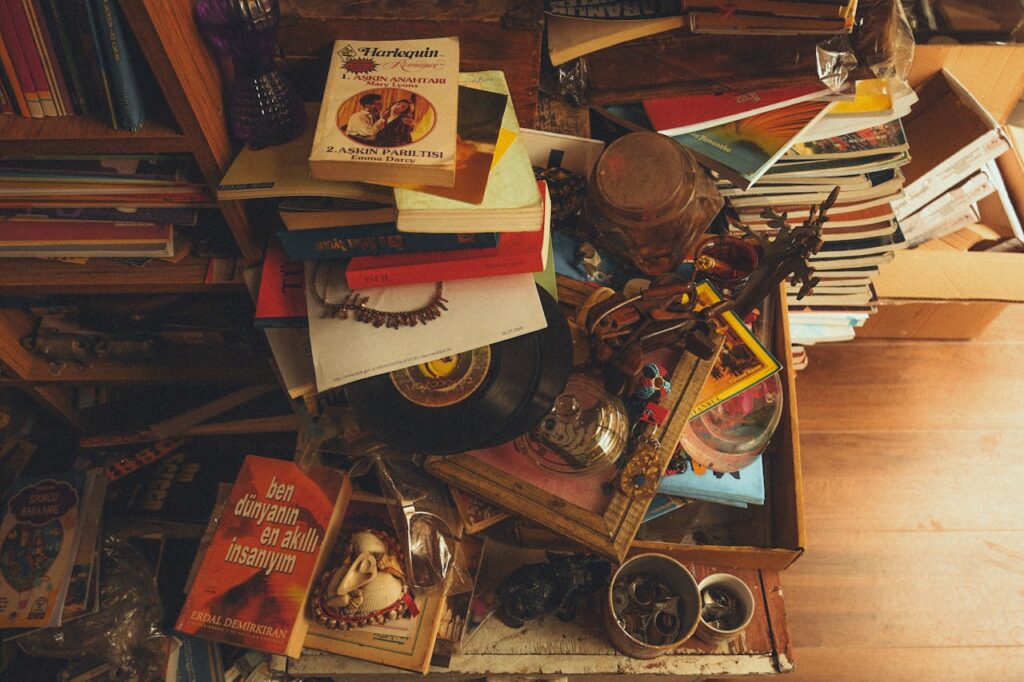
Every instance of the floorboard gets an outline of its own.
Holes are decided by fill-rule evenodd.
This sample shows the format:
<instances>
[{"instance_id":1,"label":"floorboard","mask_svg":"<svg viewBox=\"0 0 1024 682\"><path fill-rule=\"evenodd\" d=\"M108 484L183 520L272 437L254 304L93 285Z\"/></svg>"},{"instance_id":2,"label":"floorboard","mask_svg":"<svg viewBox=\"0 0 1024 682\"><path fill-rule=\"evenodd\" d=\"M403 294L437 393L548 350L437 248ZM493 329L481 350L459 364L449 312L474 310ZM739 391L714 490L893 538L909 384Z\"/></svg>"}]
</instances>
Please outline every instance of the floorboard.
<instances>
[{"instance_id":1,"label":"floorboard","mask_svg":"<svg viewBox=\"0 0 1024 682\"><path fill-rule=\"evenodd\" d=\"M791 633L796 644L794 681L1024 680L1024 354L1024 305L1009 309L979 338L968 342L907 342L863 341L810 348L810 367L798 376L807 552L783 577Z\"/></svg>"}]
</instances>

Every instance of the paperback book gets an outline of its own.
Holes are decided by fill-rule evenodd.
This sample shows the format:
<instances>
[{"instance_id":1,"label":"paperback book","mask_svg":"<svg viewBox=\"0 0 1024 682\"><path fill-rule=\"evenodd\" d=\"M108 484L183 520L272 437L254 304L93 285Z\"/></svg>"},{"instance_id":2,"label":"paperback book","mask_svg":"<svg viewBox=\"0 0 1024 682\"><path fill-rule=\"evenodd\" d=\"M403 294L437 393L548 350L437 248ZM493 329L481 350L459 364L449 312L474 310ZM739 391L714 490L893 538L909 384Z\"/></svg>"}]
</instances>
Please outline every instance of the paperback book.
<instances>
[{"instance_id":1,"label":"paperback book","mask_svg":"<svg viewBox=\"0 0 1024 682\"><path fill-rule=\"evenodd\" d=\"M249 456L245 459L180 614L175 630L224 643L297 658L309 624L305 607L312 581L319 575L348 501L349 478L337 470L315 466L304 471L294 462Z\"/></svg>"},{"instance_id":2,"label":"paperback book","mask_svg":"<svg viewBox=\"0 0 1024 682\"><path fill-rule=\"evenodd\" d=\"M339 40L335 41L320 113L309 158L309 166L315 178L365 181L383 184L418 183L450 187L455 183L456 133L458 99L459 45L457 36L416 40L380 41L359 41Z\"/></svg>"}]
</instances>

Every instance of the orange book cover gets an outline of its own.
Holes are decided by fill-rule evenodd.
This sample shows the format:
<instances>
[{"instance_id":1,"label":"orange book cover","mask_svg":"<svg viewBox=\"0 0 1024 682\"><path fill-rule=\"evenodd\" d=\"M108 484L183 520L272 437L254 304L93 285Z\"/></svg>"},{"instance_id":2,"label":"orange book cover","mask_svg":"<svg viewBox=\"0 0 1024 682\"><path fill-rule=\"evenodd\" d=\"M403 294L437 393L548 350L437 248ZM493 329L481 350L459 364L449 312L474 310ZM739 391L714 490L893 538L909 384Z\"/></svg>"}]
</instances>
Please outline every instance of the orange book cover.
<instances>
[{"instance_id":1,"label":"orange book cover","mask_svg":"<svg viewBox=\"0 0 1024 682\"><path fill-rule=\"evenodd\" d=\"M312 467L306 473L293 462L247 455L176 624L177 631L229 644L297 658L308 628L305 604L313 581L319 574L347 504L350 484L344 473L324 467Z\"/></svg>"}]
</instances>

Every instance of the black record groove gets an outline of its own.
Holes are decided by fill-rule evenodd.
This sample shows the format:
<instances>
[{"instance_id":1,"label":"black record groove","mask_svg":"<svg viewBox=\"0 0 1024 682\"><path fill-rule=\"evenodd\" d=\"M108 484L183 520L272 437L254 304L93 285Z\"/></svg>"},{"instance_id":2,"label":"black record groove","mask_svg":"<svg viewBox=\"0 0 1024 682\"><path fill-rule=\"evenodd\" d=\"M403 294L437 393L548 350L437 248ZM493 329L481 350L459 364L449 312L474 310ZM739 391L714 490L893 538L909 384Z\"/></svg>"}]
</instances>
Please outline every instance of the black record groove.
<instances>
[{"instance_id":1,"label":"black record groove","mask_svg":"<svg viewBox=\"0 0 1024 682\"><path fill-rule=\"evenodd\" d=\"M571 335L557 305L547 292L539 289L548 325L545 329L446 358L352 383L345 387L346 396L362 426L378 437L399 449L426 454L452 454L503 443L532 428L549 410L564 385L571 368Z\"/></svg>"}]
</instances>

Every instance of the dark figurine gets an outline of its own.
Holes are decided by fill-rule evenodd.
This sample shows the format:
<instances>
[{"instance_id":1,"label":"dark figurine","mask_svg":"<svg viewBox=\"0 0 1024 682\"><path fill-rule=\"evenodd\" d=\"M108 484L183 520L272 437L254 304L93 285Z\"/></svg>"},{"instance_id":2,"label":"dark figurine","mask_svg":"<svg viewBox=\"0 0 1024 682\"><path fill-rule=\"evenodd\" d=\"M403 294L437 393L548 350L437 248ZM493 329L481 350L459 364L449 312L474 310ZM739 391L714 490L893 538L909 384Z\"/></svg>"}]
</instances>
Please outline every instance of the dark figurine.
<instances>
[{"instance_id":1,"label":"dark figurine","mask_svg":"<svg viewBox=\"0 0 1024 682\"><path fill-rule=\"evenodd\" d=\"M511 573L498 589L497 594L500 601L498 616L507 626L514 628L522 627L526 620L530 620L552 611L564 622L570 622L575 616L577 605L582 598L605 587L610 577L611 569L609 562L586 554L565 555L547 552L548 562L523 565Z\"/></svg>"},{"instance_id":2,"label":"dark figurine","mask_svg":"<svg viewBox=\"0 0 1024 682\"><path fill-rule=\"evenodd\" d=\"M741 318L745 318L766 296L774 292L782 281L792 275L792 285L802 284L796 299L801 299L812 291L819 279L813 276L815 271L807 262L807 258L818 252L822 245L821 228L827 220L826 212L835 203L840 187L835 187L820 207L811 207L808 218L799 227L791 228L787 222L787 214L779 214L767 208L761 215L768 220L768 227L777 231L776 237L770 241L750 230L748 226L733 222L734 227L744 232L747 238L757 241L761 251L760 261L736 299L732 308Z\"/></svg>"}]
</instances>

